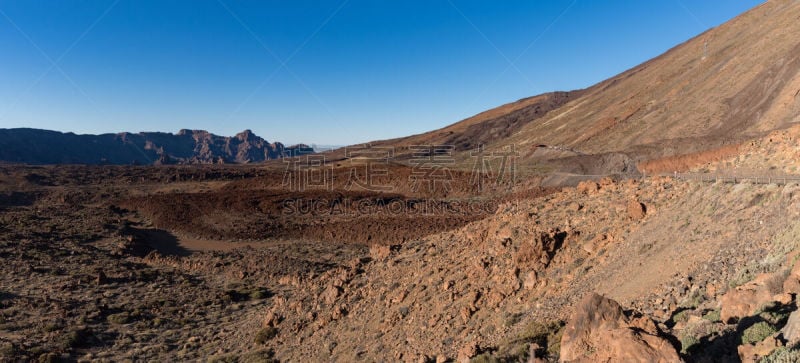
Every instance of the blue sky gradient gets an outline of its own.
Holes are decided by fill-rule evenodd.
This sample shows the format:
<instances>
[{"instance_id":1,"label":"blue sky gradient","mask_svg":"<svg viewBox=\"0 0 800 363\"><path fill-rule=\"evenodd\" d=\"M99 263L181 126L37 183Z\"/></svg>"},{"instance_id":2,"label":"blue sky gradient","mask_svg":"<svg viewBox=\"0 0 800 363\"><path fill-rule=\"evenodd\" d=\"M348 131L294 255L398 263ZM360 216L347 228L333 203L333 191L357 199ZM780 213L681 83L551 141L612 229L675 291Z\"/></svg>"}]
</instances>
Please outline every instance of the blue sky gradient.
<instances>
[{"instance_id":1,"label":"blue sky gradient","mask_svg":"<svg viewBox=\"0 0 800 363\"><path fill-rule=\"evenodd\" d=\"M617 74L761 3L749 0L671 0L649 1L627 0L482 1L468 0L333 0L329 1L139 0L0 0L0 128L31 127L85 133L132 131L176 131L183 128L202 129L228 136L248 128L268 140L289 143L351 144L418 133L442 127L495 106L548 91L583 88Z\"/></svg>"}]
</instances>

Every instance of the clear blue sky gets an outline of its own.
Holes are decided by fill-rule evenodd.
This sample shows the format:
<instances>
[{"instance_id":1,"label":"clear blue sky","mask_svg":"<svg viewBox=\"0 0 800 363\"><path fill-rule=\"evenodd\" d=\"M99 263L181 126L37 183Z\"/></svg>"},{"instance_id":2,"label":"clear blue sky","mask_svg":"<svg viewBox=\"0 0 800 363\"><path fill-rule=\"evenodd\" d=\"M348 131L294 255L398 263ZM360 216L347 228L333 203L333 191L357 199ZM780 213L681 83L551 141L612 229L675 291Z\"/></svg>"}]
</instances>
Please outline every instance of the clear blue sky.
<instances>
[{"instance_id":1,"label":"clear blue sky","mask_svg":"<svg viewBox=\"0 0 800 363\"><path fill-rule=\"evenodd\" d=\"M271 141L329 144L347 144L407 135L435 129L504 103L545 92L586 87L640 63L761 3L753 0L611 0L541 0L394 0L267 1L203 0L0 0L0 127L30 127L87 133L130 131L176 131L182 128L203 129L229 136L247 128Z\"/></svg>"}]
</instances>

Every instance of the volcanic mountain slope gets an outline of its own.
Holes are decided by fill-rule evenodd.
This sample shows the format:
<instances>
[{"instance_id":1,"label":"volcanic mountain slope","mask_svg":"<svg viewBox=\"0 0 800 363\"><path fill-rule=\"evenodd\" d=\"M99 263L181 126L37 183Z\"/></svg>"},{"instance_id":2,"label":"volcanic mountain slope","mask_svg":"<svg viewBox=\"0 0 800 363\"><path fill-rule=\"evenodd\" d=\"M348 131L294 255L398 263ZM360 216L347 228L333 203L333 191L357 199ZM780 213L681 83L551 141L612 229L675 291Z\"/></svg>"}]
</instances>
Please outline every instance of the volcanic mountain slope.
<instances>
[{"instance_id":1,"label":"volcanic mountain slope","mask_svg":"<svg viewBox=\"0 0 800 363\"><path fill-rule=\"evenodd\" d=\"M267 160L280 158L297 150L307 151L308 147L302 145L287 147L280 143L270 143L254 134L250 130L246 130L233 137L218 136L202 130L182 130L176 134L153 132L92 135L80 135L45 130L29 129L0 129L0 161L15 163L38 164L114 164L119 165L142 164L196 164L261 162Z\"/></svg>"},{"instance_id":2,"label":"volcanic mountain slope","mask_svg":"<svg viewBox=\"0 0 800 363\"><path fill-rule=\"evenodd\" d=\"M568 102L580 97L584 91L578 90L569 92L552 92L519 100L484 112L443 128L425 133L401 138L374 142L375 146L393 146L400 152L407 150L409 146L440 145L453 146L455 151L472 151L482 145L487 144L495 140L501 140L507 138L525 126L545 116L548 112L557 109Z\"/></svg>"},{"instance_id":3,"label":"volcanic mountain slope","mask_svg":"<svg viewBox=\"0 0 800 363\"><path fill-rule=\"evenodd\" d=\"M537 144L553 144L576 149L589 154L624 153L637 161L707 150L738 143L773 130L784 128L800 120L800 40L796 35L800 30L800 2L788 0L774 0L766 3L718 27L708 31L656 58L590 88L580 97L551 112L536 122L528 123L508 139L495 141L496 148L511 142L524 150L532 162L573 155L534 150Z\"/></svg>"},{"instance_id":4,"label":"volcanic mountain slope","mask_svg":"<svg viewBox=\"0 0 800 363\"><path fill-rule=\"evenodd\" d=\"M410 145L454 145L457 156L463 158L480 145L487 145L487 150L501 150L513 144L521 157L521 166L546 172L557 171L582 174L640 173L635 164L666 157L719 150L715 157L734 155L738 145L772 131L785 128L800 121L800 40L796 35L800 30L800 2L789 0L773 0L692 39L647 62L584 90L544 94L499 107L439 130L404 138L373 142L374 146L393 146L400 159L408 159Z\"/></svg>"}]
</instances>

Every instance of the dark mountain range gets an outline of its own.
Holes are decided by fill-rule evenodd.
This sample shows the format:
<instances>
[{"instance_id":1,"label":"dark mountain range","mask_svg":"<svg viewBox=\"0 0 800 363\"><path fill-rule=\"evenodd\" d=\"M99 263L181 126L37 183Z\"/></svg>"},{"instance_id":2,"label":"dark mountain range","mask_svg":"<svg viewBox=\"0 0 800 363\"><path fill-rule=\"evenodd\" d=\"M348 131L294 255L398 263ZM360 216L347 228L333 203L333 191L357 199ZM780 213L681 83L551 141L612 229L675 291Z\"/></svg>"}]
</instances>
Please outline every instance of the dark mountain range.
<instances>
[{"instance_id":1,"label":"dark mountain range","mask_svg":"<svg viewBox=\"0 0 800 363\"><path fill-rule=\"evenodd\" d=\"M0 129L0 162L32 164L103 164L118 165L139 164L144 165L157 164L213 164L250 163L281 158L291 154L308 152L310 148L304 145L286 146L277 142L271 143L247 130L232 137L218 136L202 130L181 130L177 134L154 132L85 135L27 128Z\"/></svg>"}]
</instances>

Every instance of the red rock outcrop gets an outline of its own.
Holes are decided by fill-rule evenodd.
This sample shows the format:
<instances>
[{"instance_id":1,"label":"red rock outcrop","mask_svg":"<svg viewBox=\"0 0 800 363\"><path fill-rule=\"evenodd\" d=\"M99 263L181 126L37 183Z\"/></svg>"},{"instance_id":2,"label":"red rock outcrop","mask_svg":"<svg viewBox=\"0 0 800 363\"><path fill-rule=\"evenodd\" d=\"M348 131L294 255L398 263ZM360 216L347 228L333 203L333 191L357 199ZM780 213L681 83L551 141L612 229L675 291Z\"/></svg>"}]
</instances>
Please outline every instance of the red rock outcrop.
<instances>
[{"instance_id":1,"label":"red rock outcrop","mask_svg":"<svg viewBox=\"0 0 800 363\"><path fill-rule=\"evenodd\" d=\"M647 318L631 319L625 315L620 305L615 301L593 293L587 296L578 304L565 329L561 342L560 360L564 362L676 362L681 361L675 349L668 340L660 336L658 330Z\"/></svg>"}]
</instances>

